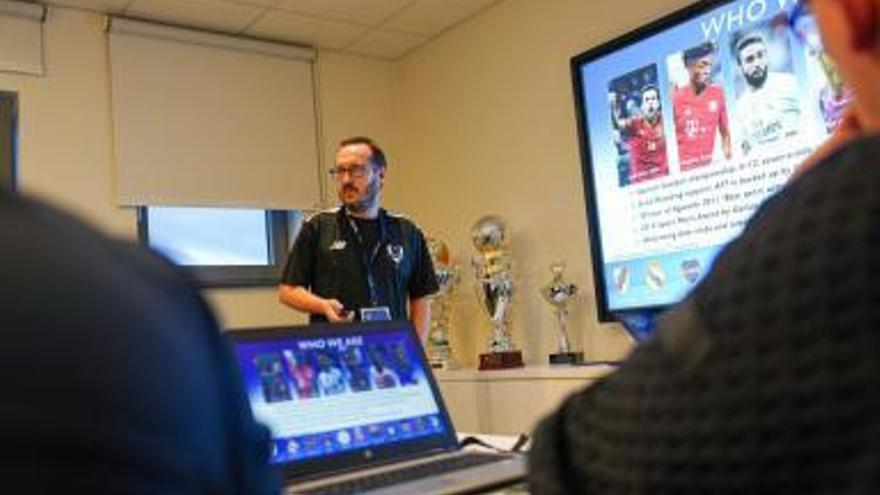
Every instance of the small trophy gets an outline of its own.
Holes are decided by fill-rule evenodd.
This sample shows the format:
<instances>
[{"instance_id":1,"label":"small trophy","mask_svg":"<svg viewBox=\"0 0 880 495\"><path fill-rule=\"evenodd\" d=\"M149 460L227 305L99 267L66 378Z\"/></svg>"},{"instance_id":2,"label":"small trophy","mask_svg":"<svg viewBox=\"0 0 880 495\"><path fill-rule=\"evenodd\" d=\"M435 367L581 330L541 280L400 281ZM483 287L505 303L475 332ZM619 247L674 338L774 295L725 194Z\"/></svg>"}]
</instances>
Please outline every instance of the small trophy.
<instances>
[{"instance_id":1,"label":"small trophy","mask_svg":"<svg viewBox=\"0 0 880 495\"><path fill-rule=\"evenodd\" d=\"M506 238L506 222L498 216L486 216L479 219L472 228L471 233L472 241L479 254L473 258L472 264L475 270L478 298L493 325L493 329L489 343L489 353L479 354L479 370L485 370L523 367L522 353L514 348L508 328L508 323L513 286L510 273L511 269L510 255L504 250Z\"/></svg>"},{"instance_id":2,"label":"small trophy","mask_svg":"<svg viewBox=\"0 0 880 495\"><path fill-rule=\"evenodd\" d=\"M572 352L567 329L567 306L577 291L577 286L562 279L565 266L561 261L551 264L550 268L553 278L541 291L546 301L553 306L559 328L558 341L558 352L549 355L549 364L577 364L583 362L583 352Z\"/></svg>"},{"instance_id":3,"label":"small trophy","mask_svg":"<svg viewBox=\"0 0 880 495\"><path fill-rule=\"evenodd\" d=\"M451 259L447 245L443 241L429 236L426 242L433 264L439 287L439 291L431 297L431 320L428 338L428 357L431 367L437 369L456 369L459 365L452 355L449 337L451 333L451 301L453 297L455 288L459 280L459 267L451 263Z\"/></svg>"}]
</instances>

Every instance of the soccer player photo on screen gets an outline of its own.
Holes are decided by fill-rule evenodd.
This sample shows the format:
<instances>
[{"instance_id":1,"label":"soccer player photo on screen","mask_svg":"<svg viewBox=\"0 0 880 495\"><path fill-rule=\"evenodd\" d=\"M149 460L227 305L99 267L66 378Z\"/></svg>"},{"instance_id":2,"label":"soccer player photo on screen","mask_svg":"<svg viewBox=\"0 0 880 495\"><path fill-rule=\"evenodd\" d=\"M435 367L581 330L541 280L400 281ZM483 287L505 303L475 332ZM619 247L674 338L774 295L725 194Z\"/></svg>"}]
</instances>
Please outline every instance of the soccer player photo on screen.
<instances>
[{"instance_id":1,"label":"soccer player photo on screen","mask_svg":"<svg viewBox=\"0 0 880 495\"><path fill-rule=\"evenodd\" d=\"M680 172L708 165L718 156L730 160L732 153L731 138L726 101L721 81L720 63L718 63L716 45L711 42L705 42L671 55L667 60L668 71L673 81L673 111Z\"/></svg>"},{"instance_id":2,"label":"soccer player photo on screen","mask_svg":"<svg viewBox=\"0 0 880 495\"><path fill-rule=\"evenodd\" d=\"M824 125L821 130L827 135L832 133L842 120L845 111L854 96L851 90L844 85L835 65L826 52L822 43L814 17L810 15L802 15L794 26L796 45L806 56L807 71L810 88L810 105L818 109L821 120Z\"/></svg>"},{"instance_id":3,"label":"soccer player photo on screen","mask_svg":"<svg viewBox=\"0 0 880 495\"><path fill-rule=\"evenodd\" d=\"M621 143L628 151L628 163L619 163L618 167L621 186L633 184L668 175L668 167L666 139L663 127L662 107L656 65L649 65L612 80L609 85L608 97L611 108L612 124L615 130L619 132ZM618 147L619 158L623 158L620 145Z\"/></svg>"},{"instance_id":4,"label":"soccer player photo on screen","mask_svg":"<svg viewBox=\"0 0 880 495\"><path fill-rule=\"evenodd\" d=\"M783 14L755 27L735 32L730 41L731 58L735 61L735 81L736 90L735 113L737 121L741 128L741 146L743 153L747 155L761 148L798 135L799 131L801 112L797 83L793 70L791 53L788 38L789 29Z\"/></svg>"}]
</instances>

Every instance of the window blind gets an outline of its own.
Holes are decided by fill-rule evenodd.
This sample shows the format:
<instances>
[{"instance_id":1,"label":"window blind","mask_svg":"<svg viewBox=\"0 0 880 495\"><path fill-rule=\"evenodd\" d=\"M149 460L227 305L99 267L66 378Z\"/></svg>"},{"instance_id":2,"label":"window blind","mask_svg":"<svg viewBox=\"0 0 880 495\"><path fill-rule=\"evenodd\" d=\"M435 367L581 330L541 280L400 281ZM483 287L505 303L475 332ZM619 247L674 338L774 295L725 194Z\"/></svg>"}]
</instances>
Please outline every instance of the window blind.
<instances>
[{"instance_id":1,"label":"window blind","mask_svg":"<svg viewBox=\"0 0 880 495\"><path fill-rule=\"evenodd\" d=\"M46 11L44 6L37 4L6 0L0 0L0 71L37 75L44 75L43 39L42 30Z\"/></svg>"},{"instance_id":2,"label":"window blind","mask_svg":"<svg viewBox=\"0 0 880 495\"><path fill-rule=\"evenodd\" d=\"M109 48L118 202L123 205L154 205L248 207L268 209L298 209L314 207L321 199L313 79L313 48L242 38L114 17L110 19Z\"/></svg>"}]
</instances>

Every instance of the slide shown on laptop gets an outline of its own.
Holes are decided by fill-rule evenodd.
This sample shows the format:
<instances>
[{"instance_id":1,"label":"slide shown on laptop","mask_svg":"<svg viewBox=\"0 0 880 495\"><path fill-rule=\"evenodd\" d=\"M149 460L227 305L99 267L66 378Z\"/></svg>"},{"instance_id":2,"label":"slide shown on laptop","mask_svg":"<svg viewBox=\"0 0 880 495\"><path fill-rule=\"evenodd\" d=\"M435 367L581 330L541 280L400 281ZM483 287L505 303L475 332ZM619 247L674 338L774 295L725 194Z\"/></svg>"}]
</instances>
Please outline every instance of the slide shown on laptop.
<instances>
[{"instance_id":1,"label":"slide shown on laptop","mask_svg":"<svg viewBox=\"0 0 880 495\"><path fill-rule=\"evenodd\" d=\"M483 484L521 478L523 474L522 460L517 458L500 472L492 473L486 470L488 464L503 464L513 458L505 455L464 456L458 449L456 434L416 334L409 321L385 321L244 330L229 333L250 403L256 418L268 426L272 432L271 461L283 469L293 485L314 484L315 480L332 482L335 477L352 478L352 474L400 463L410 465L422 458L458 457L449 465L474 475ZM421 466L417 480L411 475L402 481L411 485L418 480L422 486L415 493L431 493L427 482L434 472ZM455 481L446 477L438 487L445 493L454 492Z\"/></svg>"},{"instance_id":2,"label":"slide shown on laptop","mask_svg":"<svg viewBox=\"0 0 880 495\"><path fill-rule=\"evenodd\" d=\"M257 341L239 344L237 351L241 367L245 369L246 386L255 416L272 429L274 441L272 460L277 463L304 460L419 439L449 436L449 423L435 402L431 384L415 357L417 350L404 332L379 332L352 335L315 335L272 341Z\"/></svg>"}]
</instances>

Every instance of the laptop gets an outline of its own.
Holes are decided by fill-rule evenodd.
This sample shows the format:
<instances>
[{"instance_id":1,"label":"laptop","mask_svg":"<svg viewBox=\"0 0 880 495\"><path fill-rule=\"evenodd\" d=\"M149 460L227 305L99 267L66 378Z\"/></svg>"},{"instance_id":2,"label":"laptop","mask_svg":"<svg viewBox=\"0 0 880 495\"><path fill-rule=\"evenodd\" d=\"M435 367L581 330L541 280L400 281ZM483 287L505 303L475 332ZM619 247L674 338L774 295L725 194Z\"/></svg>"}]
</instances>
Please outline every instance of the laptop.
<instances>
[{"instance_id":1,"label":"laptop","mask_svg":"<svg viewBox=\"0 0 880 495\"><path fill-rule=\"evenodd\" d=\"M272 435L271 462L284 470L286 494L339 493L400 494L469 493L512 484L525 478L525 460L521 454L464 452L459 448L456 433L412 324L407 321L379 321L268 328L228 332L254 416L270 428Z\"/></svg>"}]
</instances>

